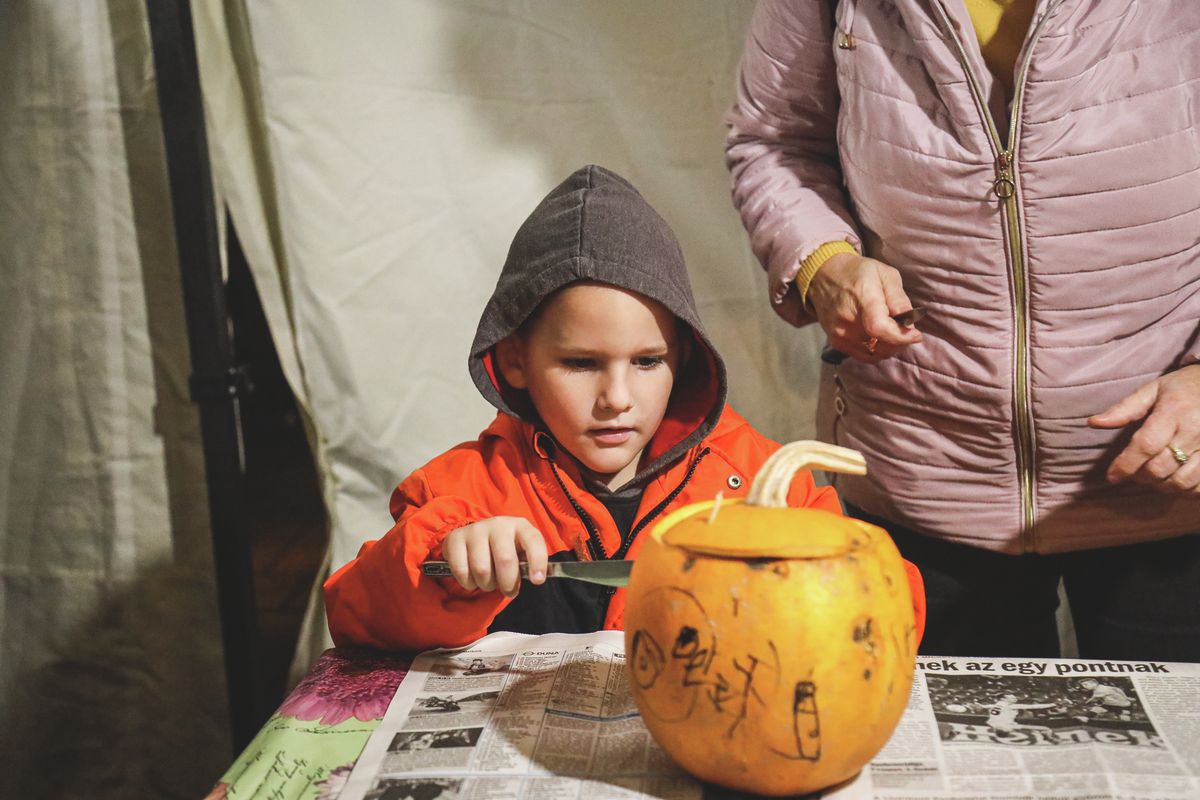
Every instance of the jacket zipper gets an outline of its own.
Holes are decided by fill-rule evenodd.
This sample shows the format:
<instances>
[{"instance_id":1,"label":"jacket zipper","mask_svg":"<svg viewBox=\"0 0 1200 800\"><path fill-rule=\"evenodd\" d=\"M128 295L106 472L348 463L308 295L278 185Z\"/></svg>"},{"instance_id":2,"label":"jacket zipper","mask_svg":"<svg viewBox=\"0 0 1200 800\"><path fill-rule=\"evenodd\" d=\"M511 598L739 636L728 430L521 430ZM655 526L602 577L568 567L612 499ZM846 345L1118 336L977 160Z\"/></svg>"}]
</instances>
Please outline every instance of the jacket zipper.
<instances>
[{"instance_id":1,"label":"jacket zipper","mask_svg":"<svg viewBox=\"0 0 1200 800\"><path fill-rule=\"evenodd\" d=\"M624 558L636 537L647 525L663 512L688 484L701 460L710 453L710 448L705 447L691 463L682 480L666 497L633 526L614 555L613 559L620 559ZM605 597L610 599L617 589L613 587L607 587L604 591Z\"/></svg>"},{"instance_id":2,"label":"jacket zipper","mask_svg":"<svg viewBox=\"0 0 1200 800\"><path fill-rule=\"evenodd\" d=\"M617 559L624 558L637 535L671 503L682 491L690 481L699 464L711 449L705 446L697 455L688 468L683 479L666 497L633 526L612 558ZM566 486L552 457L547 458L553 474L571 505L582 520L588 533L588 550L593 560L604 560L608 558L605 552L593 519L577 501ZM617 590L612 587L605 587L602 596L606 603Z\"/></svg>"},{"instance_id":3,"label":"jacket zipper","mask_svg":"<svg viewBox=\"0 0 1200 800\"><path fill-rule=\"evenodd\" d=\"M552 457L548 459L553 474L571 505L583 522L588 535L587 546L592 560L603 560L607 559L599 533L594 521L576 500L566 486Z\"/></svg>"},{"instance_id":4,"label":"jacket zipper","mask_svg":"<svg viewBox=\"0 0 1200 800\"><path fill-rule=\"evenodd\" d=\"M1027 278L1022 246L1019 216L1019 201L1016 191L1017 165L1015 154L1022 99L1032 53L1044 25L1059 0L1052 0L1032 30L1016 80L1006 143L1000 139L998 128L967 57L965 48L954 28L941 0L935 4L944 27L955 47L956 53L985 124L995 157L995 178L992 188L1004 207L1005 233L1010 259L1013 283L1016 350L1013 398L1017 448L1017 464L1020 480L1023 528L1022 541L1024 551L1034 550L1036 516L1035 512L1033 423L1029 396Z\"/></svg>"},{"instance_id":5,"label":"jacket zipper","mask_svg":"<svg viewBox=\"0 0 1200 800\"><path fill-rule=\"evenodd\" d=\"M698 465L710 453L710 448L705 447L697 455L688 468L683 479L667 496L632 527L629 533L625 538L613 558L618 559L624 558L636 537L643 529L669 506L690 481Z\"/></svg>"}]
</instances>

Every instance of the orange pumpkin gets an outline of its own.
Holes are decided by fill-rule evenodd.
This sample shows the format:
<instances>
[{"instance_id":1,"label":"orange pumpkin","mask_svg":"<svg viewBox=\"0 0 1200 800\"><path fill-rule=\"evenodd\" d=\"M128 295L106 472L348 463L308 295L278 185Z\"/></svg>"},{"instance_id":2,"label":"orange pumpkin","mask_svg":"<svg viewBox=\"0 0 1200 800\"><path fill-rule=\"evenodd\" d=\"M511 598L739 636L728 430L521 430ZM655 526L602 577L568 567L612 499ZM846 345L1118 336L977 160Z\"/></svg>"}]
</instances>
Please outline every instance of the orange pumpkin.
<instances>
[{"instance_id":1,"label":"orange pumpkin","mask_svg":"<svg viewBox=\"0 0 1200 800\"><path fill-rule=\"evenodd\" d=\"M746 501L708 501L683 508L659 522L635 563L631 577L626 616L627 669L636 702L652 735L675 761L696 777L740 790L775 795L815 791L850 779L885 744L907 704L914 669L916 638L910 589L900 556L886 532L868 524L820 510L786 508L787 491L796 470L809 464L834 471L865 473L865 463L857 452L815 442L796 442L778 451L756 476Z\"/></svg>"}]
</instances>

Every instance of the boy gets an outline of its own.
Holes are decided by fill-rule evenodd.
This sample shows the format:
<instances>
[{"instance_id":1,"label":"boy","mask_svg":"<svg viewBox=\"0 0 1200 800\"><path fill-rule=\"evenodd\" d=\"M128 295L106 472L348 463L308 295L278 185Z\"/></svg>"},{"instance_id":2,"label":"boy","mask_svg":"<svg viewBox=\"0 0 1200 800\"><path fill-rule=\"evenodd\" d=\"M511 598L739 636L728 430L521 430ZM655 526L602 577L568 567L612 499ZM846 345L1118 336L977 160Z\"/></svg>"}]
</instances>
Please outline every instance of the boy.
<instances>
[{"instance_id":1,"label":"boy","mask_svg":"<svg viewBox=\"0 0 1200 800\"><path fill-rule=\"evenodd\" d=\"M544 581L547 560L635 559L647 529L671 510L722 493L743 496L754 473L777 447L726 406L726 370L700 324L680 248L670 228L625 179L600 167L587 166L572 174L543 200L517 232L495 290L482 315L468 363L477 388L500 412L477 441L459 445L410 475L394 492L390 507L397 524L383 539L365 544L356 559L337 571L325 584L329 626L335 642L402 650L464 645L493 630L581 632L622 628L625 591L567 580ZM841 513L833 488L817 488L806 472L793 482L791 503ZM421 577L422 561L448 560L455 578ZM531 582L521 589L517 559L528 561ZM912 576L915 608L924 606L918 576Z\"/></svg>"}]
</instances>

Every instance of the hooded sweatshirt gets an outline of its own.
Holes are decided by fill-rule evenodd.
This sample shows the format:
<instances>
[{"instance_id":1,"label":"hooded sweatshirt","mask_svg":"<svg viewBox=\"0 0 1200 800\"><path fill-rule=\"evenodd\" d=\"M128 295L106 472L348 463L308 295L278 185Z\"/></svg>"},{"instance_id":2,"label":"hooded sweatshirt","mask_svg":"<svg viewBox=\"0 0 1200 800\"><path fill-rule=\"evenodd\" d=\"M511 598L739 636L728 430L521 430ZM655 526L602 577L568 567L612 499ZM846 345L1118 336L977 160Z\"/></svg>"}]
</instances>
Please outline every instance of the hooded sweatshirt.
<instances>
[{"instance_id":1,"label":"hooded sweatshirt","mask_svg":"<svg viewBox=\"0 0 1200 800\"><path fill-rule=\"evenodd\" d=\"M587 166L573 173L541 202L517 232L492 297L484 309L468 360L474 384L499 413L477 440L458 445L408 476L393 493L391 511L396 524L382 539L364 544L358 556L325 582L327 615L334 642L400 650L464 645L495 629L535 633L622 629L626 591L555 579L538 586L525 583L514 600L494 591L464 590L454 579L422 577L421 562L441 559L443 538L456 529L495 516L525 517L543 534L551 560L635 559L648 527L674 509L724 493L727 498L744 496L756 471L778 445L760 434L726 405L726 370L700 323L680 247L668 225L627 180L598 166ZM693 341L687 361L679 367L665 417L648 444L635 477L613 494L602 488L544 428L526 392L508 387L494 361L494 345L516 331L550 293L579 281L599 282L633 291L660 303L684 323ZM817 488L807 472L794 480L789 502L841 513L832 488ZM923 628L924 594L915 568L909 568L919 633Z\"/></svg>"}]
</instances>

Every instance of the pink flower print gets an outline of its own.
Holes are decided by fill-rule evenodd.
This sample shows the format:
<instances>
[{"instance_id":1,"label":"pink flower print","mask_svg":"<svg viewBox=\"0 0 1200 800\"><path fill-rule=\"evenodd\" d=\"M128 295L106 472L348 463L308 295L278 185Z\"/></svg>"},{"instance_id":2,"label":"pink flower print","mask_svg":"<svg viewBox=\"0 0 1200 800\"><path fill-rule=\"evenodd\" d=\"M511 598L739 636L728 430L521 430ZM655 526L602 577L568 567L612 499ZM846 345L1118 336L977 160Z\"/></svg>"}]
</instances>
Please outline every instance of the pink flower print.
<instances>
[{"instance_id":1,"label":"pink flower print","mask_svg":"<svg viewBox=\"0 0 1200 800\"><path fill-rule=\"evenodd\" d=\"M314 800L336 800L345 786L352 769L352 763L335 768L327 778L317 784L318 792Z\"/></svg>"},{"instance_id":2,"label":"pink flower print","mask_svg":"<svg viewBox=\"0 0 1200 800\"><path fill-rule=\"evenodd\" d=\"M353 717L363 722L381 720L396 690L408 669L409 659L363 648L346 648L329 649L319 658L310 671L278 709L278 714L306 721L318 721L324 725L333 726Z\"/></svg>"}]
</instances>

